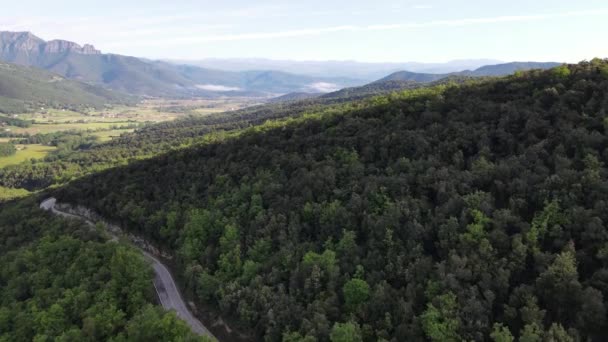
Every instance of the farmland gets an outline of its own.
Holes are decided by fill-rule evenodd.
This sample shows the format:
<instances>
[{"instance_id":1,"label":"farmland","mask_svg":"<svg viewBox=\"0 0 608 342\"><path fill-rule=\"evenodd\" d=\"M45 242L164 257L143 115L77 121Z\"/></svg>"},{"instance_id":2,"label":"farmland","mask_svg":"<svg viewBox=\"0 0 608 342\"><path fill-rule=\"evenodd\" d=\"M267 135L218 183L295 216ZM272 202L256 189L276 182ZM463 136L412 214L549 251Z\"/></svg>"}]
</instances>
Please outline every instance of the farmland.
<instances>
[{"instance_id":1,"label":"farmland","mask_svg":"<svg viewBox=\"0 0 608 342\"><path fill-rule=\"evenodd\" d=\"M0 128L0 142L7 142L33 136L61 132L84 132L88 135L96 137L96 143L103 143L121 135L131 133L137 128L149 124L173 120L189 116L198 116L238 109L259 103L256 99L242 98L218 99L163 100L159 99L141 101L137 106L121 106L109 107L102 110L96 109L84 110L80 112L70 110L41 108L32 113L12 114L11 118L25 121L29 123L26 127L21 127L6 125ZM18 144L16 155L0 158L0 168L21 163L33 159L42 159L57 148L39 144Z\"/></svg>"},{"instance_id":2,"label":"farmland","mask_svg":"<svg viewBox=\"0 0 608 342\"><path fill-rule=\"evenodd\" d=\"M54 151L57 148L53 146L48 146L37 144L29 144L27 145L16 145L17 151L15 155L0 158L0 168L6 167L6 166L18 164L25 161L33 159L40 159L47 155L50 152Z\"/></svg>"}]
</instances>

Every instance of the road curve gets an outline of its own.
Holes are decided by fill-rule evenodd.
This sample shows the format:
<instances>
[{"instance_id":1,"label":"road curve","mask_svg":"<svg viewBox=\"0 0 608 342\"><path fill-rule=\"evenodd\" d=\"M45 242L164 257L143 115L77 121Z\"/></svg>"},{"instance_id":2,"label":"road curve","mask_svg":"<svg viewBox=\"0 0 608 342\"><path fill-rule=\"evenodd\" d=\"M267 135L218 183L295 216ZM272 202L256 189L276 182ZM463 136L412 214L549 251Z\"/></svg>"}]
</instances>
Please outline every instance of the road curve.
<instances>
[{"instance_id":1,"label":"road curve","mask_svg":"<svg viewBox=\"0 0 608 342\"><path fill-rule=\"evenodd\" d=\"M174 310L179 318L185 321L191 327L192 331L200 335L204 335L216 339L208 329L204 327L202 323L192 315L182 298L172 277L166 266L156 258L149 253L142 249L138 248L153 267L155 275L153 283L160 302L163 307L168 310ZM57 202L55 198L51 197L40 203L40 208L47 211L51 211L52 213L63 217L82 220L89 225L94 227L95 223L84 217L61 211L55 208ZM117 241L118 237L111 233L113 240Z\"/></svg>"}]
</instances>

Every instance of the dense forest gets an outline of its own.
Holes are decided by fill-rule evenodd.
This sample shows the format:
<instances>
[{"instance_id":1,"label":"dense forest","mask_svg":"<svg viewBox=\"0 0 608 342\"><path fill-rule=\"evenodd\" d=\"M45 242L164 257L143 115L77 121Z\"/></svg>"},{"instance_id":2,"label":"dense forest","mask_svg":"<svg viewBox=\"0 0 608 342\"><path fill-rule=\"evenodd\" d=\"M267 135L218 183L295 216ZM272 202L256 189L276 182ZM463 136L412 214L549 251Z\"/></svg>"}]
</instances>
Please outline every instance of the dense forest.
<instances>
[{"instance_id":1,"label":"dense forest","mask_svg":"<svg viewBox=\"0 0 608 342\"><path fill-rule=\"evenodd\" d=\"M320 113L367 105L365 101L348 101L341 100L324 100L306 101L259 106L227 113L221 113L203 116L190 116L179 120L141 127L132 134L125 134L106 143L99 144L89 141L79 145L71 144L75 147L69 150L61 149L40 161L33 161L7 167L0 169L0 186L8 188L21 188L29 190L37 190L56 185L108 168L126 164L134 160L148 158L168 151L211 142L223 139L230 135L238 135L245 129L262 124L269 120L289 120L311 113ZM83 133L69 131L47 134L40 134L12 139L20 143L39 143L58 146L56 142L63 139L78 141L78 134L82 137Z\"/></svg>"},{"instance_id":2,"label":"dense forest","mask_svg":"<svg viewBox=\"0 0 608 342\"><path fill-rule=\"evenodd\" d=\"M36 198L29 198L18 203L4 204L0 207L0 341L203 341L192 334L189 327L173 313L169 313L154 305L155 295L152 285L152 271L139 252L123 244L106 242L102 234L79 222L56 218L38 209Z\"/></svg>"},{"instance_id":3,"label":"dense forest","mask_svg":"<svg viewBox=\"0 0 608 342\"><path fill-rule=\"evenodd\" d=\"M409 89L416 89L429 86L470 83L481 81L463 77L447 77L449 78L427 84L423 83L394 81L378 82L365 86L350 88L327 94L319 98L262 105L225 113L220 113L203 116L189 116L174 121L140 127L132 134L125 134L104 144L96 144L92 141L78 145L73 144L73 148L68 150L61 149L41 161L32 161L0 169L0 186L8 188L22 188L32 191L46 188L52 185L58 185L94 172L126 164L134 160L152 157L168 151L221 140L231 136L237 136L249 128L258 126L271 121L284 121L308 115L338 112L374 105L374 96ZM39 134L13 139L19 143L39 143L57 146L53 141L71 138L83 133L73 132L60 132L49 134Z\"/></svg>"},{"instance_id":4,"label":"dense forest","mask_svg":"<svg viewBox=\"0 0 608 342\"><path fill-rule=\"evenodd\" d=\"M606 311L608 292L608 189L606 160L608 156L608 61L597 60L543 71L520 72L505 78L464 85L447 85L406 91L356 104L302 109L297 119L270 122L246 129L254 120L233 123L244 127L238 133L88 176L55 191L60 200L87 205L108 218L174 252L177 270L189 296L216 309L218 313L247 327L257 338L269 341L486 341L599 341L608 334ZM184 121L145 129L159 144L172 144L152 133L175 131L183 142L189 131L192 139L213 128L212 123L189 126ZM278 117L268 112L264 119Z\"/></svg>"}]
</instances>

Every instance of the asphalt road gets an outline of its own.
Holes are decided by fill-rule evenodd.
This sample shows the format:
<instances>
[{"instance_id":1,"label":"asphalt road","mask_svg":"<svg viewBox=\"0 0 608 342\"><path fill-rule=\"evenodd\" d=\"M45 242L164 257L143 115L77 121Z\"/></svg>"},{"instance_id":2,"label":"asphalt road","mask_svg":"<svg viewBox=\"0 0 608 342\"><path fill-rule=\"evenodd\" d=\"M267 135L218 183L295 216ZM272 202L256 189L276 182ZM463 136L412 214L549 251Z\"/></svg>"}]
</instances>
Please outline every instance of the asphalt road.
<instances>
[{"instance_id":1,"label":"asphalt road","mask_svg":"<svg viewBox=\"0 0 608 342\"><path fill-rule=\"evenodd\" d=\"M153 282L160 302L163 307L168 310L174 310L179 318L185 321L191 327L192 331L200 335L204 335L215 338L208 329L204 327L202 323L192 315L181 296L175 282L166 266L156 258L144 250L139 249L148 261L152 264L155 275ZM81 220L94 227L96 224L84 217L61 211L55 208L57 202L55 198L50 198L45 200L40 204L40 208L51 212L59 216ZM114 240L118 240L117 236L112 235Z\"/></svg>"}]
</instances>

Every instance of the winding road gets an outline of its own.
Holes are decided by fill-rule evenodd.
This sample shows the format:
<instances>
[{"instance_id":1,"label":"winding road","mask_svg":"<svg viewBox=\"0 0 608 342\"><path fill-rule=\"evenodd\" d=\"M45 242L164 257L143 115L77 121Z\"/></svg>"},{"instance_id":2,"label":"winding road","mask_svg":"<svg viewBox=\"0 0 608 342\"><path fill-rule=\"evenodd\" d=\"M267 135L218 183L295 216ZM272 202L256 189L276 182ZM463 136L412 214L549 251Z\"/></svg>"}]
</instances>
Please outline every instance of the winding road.
<instances>
[{"instance_id":1,"label":"winding road","mask_svg":"<svg viewBox=\"0 0 608 342\"><path fill-rule=\"evenodd\" d=\"M153 283L160 302L163 307L168 310L175 310L177 316L186 322L191 327L192 331L200 335L208 336L217 340L213 335L188 309L178 290L174 280L166 266L151 254L140 248L138 248L153 267L155 275ZM40 203L40 208L47 211L51 211L53 214L68 218L81 220L93 227L96 224L85 217L65 212L56 208L57 200L51 197ZM118 241L118 236L111 232L109 232L112 236L112 241Z\"/></svg>"}]
</instances>

